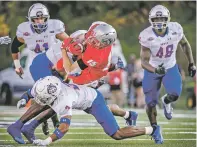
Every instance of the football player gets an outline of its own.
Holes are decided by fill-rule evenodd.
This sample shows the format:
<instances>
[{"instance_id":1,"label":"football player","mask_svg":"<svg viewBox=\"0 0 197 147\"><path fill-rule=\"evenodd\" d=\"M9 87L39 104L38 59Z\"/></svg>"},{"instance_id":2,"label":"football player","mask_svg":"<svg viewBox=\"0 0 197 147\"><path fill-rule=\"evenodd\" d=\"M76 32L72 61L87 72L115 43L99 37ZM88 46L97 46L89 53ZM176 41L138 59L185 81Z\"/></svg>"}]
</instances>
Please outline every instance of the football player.
<instances>
[{"instance_id":1,"label":"football player","mask_svg":"<svg viewBox=\"0 0 197 147\"><path fill-rule=\"evenodd\" d=\"M62 47L63 65L65 70L68 74L73 71L76 70L82 70L80 76L70 76L67 78L71 79L74 83L78 84L82 84L91 83L89 82L102 78L100 77L106 76L109 70L109 68L117 68L114 66L115 67L110 67L111 59L111 53L112 45L115 41L117 37L117 34L115 29L110 25L105 23L105 24L101 23L103 24L94 24L89 28L88 32L84 34L84 42L81 43L73 40L72 38L65 39L63 43ZM67 53L68 51L72 52L75 55L77 55L81 57L78 61L72 64L69 59ZM78 53L76 51L77 49Z\"/></svg>"},{"instance_id":2,"label":"football player","mask_svg":"<svg viewBox=\"0 0 197 147\"><path fill-rule=\"evenodd\" d=\"M0 44L7 44L11 43L11 38L8 36L4 36L6 37L0 37Z\"/></svg>"},{"instance_id":3,"label":"football player","mask_svg":"<svg viewBox=\"0 0 197 147\"><path fill-rule=\"evenodd\" d=\"M21 45L25 44L27 49L32 53L32 60L38 55L41 53L46 52L52 45L53 44L61 41L68 37L68 36L65 32L64 23L59 20L54 19L50 19L49 11L48 11L47 7L40 3L35 3L29 8L28 15L28 21L20 24L17 29L16 36L13 41L11 48L12 53L12 57L14 61L15 69L16 73L22 78L23 72L23 70L20 64L19 58L20 54L19 49L18 49ZM54 125L57 125L57 117L54 117ZM46 125L43 125L43 130L45 134L49 133L45 131ZM40 71L37 70L36 73L38 74ZM41 65L43 61L40 61ZM36 81L34 77L32 78Z\"/></svg>"},{"instance_id":4,"label":"football player","mask_svg":"<svg viewBox=\"0 0 197 147\"><path fill-rule=\"evenodd\" d=\"M170 14L169 10L165 7L161 5L157 5L150 10L149 17L149 21L151 26L145 29L140 33L139 37L139 41L141 45L141 52L140 54L142 67L145 69L144 74L144 78L142 83L145 96L146 106L147 104L147 110L146 110L150 123L153 127L157 127L157 123L156 116L157 116L156 105L158 103L159 93L161 82L164 86L167 93L161 98L164 108L164 112L165 116L168 120L172 119L172 114L173 110L171 104L171 103L176 101L179 97L181 93L182 89L182 84L181 77L176 61L176 54L177 46L180 44L187 57L189 63L188 70L190 76L192 77L196 74L196 69L193 58L191 48L189 43L183 32L183 28L179 23L175 22L170 22Z\"/></svg>"},{"instance_id":5,"label":"football player","mask_svg":"<svg viewBox=\"0 0 197 147\"><path fill-rule=\"evenodd\" d=\"M59 20L54 19L50 19L50 16L48 10L44 5L40 3L37 3L32 5L29 9L28 13L28 17L27 17L29 21L21 23L17 28L16 36L13 41L11 48L12 53L12 57L14 61L16 73L20 76L23 74L23 70L20 64L19 57L20 52L18 48L22 45L24 44L26 45L26 49L30 50L31 53L32 51L32 58L33 58L39 54L44 52L48 50L51 45L58 42L59 40L63 40L69 36L64 32L65 30L63 22Z\"/></svg>"},{"instance_id":6,"label":"football player","mask_svg":"<svg viewBox=\"0 0 197 147\"><path fill-rule=\"evenodd\" d=\"M116 140L120 140L133 137L147 134L152 136L154 140L161 143L163 142L163 138L161 134L160 126L158 126L154 129L153 127L133 127L129 126L122 128L119 127L114 117L110 111L107 107L105 103L104 98L101 93L94 89L86 86L78 86L74 84L70 85L71 84L62 83L57 77L53 76L48 76L44 78L37 81L34 85L30 93L31 93L37 103L43 106L50 106L48 110L53 114L57 113L61 116L60 123L59 127L55 130L51 136L44 140L37 139L33 140L33 144L41 146L46 146L59 139L61 139L68 130L71 122L72 114L72 109L82 110L89 114L93 115L97 121L103 128L106 134ZM7 130L16 142L23 144L25 143L21 135L21 130L17 130L16 128L9 126ZM22 128L22 122L19 121L15 123L18 123ZM31 132L27 132L26 136L27 134ZM12 126L16 124L12 124Z\"/></svg>"},{"instance_id":7,"label":"football player","mask_svg":"<svg viewBox=\"0 0 197 147\"><path fill-rule=\"evenodd\" d=\"M58 44L53 44L51 48L45 53L47 54L41 54L36 57L35 57L34 61L31 66L30 69L32 76L32 77L36 78L33 80L37 80L46 76L51 75L52 75L51 69L49 67L50 64L54 66L61 57L61 48L60 50L61 44L57 43ZM128 125L135 125L136 123L137 118L138 114L136 112L132 111L126 111L121 109L116 105L109 105L109 109L113 112L114 115L120 116L125 118ZM21 118L22 122L24 123L26 122L34 116L34 114L38 113L42 108L37 105L38 108L36 110L36 103L35 105L30 107L27 111ZM43 113L43 115L40 115L39 118L35 118L38 120L33 121L29 124L28 128L24 128L23 131L27 132L31 132L33 133L35 129L35 126L38 125L37 121L40 119L46 119L44 118L49 117L51 116L50 112L49 114ZM27 103L28 99L28 97L32 97L30 93L28 92L23 95L21 100L18 102L17 106L18 108L22 107ZM38 74L37 71L38 67L40 72ZM114 66L118 66L119 68L119 64ZM30 135L32 134L30 133L29 133ZM43 120L39 121L40 122ZM36 124L33 123L35 123L36 121Z\"/></svg>"}]
</instances>

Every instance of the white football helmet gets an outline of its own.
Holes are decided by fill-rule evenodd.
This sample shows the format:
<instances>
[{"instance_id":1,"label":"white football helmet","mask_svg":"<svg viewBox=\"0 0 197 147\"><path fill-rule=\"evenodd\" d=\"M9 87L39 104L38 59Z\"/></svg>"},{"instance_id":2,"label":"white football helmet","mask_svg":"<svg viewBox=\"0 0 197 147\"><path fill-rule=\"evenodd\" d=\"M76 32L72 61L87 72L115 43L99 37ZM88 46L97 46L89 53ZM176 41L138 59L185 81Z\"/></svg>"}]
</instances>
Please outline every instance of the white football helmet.
<instances>
[{"instance_id":1,"label":"white football helmet","mask_svg":"<svg viewBox=\"0 0 197 147\"><path fill-rule=\"evenodd\" d=\"M37 4L33 4L29 9L28 14L28 20L31 22L32 26L34 29L39 31L40 32L41 32L47 28L48 26L48 20L50 17L48 10L44 5L40 3L35 3ZM36 18L41 18L39 17L44 17L45 19L44 23L40 24L35 23L33 19Z\"/></svg>"},{"instance_id":2,"label":"white football helmet","mask_svg":"<svg viewBox=\"0 0 197 147\"><path fill-rule=\"evenodd\" d=\"M34 100L39 104L43 106L46 105L51 105L54 100L58 98L57 97L60 95L61 89L61 82L57 77L53 76L48 76L44 78L39 80L36 82L34 87L32 88L34 88L35 96Z\"/></svg>"},{"instance_id":3,"label":"white football helmet","mask_svg":"<svg viewBox=\"0 0 197 147\"><path fill-rule=\"evenodd\" d=\"M115 29L110 25L106 23L100 23L102 24L96 23L93 25L91 25L89 29L88 30L88 31L85 36L86 42L87 42L95 47L100 49L108 46L113 44L117 38L117 34Z\"/></svg>"},{"instance_id":4,"label":"white football helmet","mask_svg":"<svg viewBox=\"0 0 197 147\"><path fill-rule=\"evenodd\" d=\"M149 22L150 22L152 27L155 29L165 29L168 25L169 20L170 22L170 14L169 10L165 7L161 5L156 5L156 6L152 8L149 14ZM155 22L153 21L157 18L165 18L165 21L159 21L161 22L155 21Z\"/></svg>"}]
</instances>

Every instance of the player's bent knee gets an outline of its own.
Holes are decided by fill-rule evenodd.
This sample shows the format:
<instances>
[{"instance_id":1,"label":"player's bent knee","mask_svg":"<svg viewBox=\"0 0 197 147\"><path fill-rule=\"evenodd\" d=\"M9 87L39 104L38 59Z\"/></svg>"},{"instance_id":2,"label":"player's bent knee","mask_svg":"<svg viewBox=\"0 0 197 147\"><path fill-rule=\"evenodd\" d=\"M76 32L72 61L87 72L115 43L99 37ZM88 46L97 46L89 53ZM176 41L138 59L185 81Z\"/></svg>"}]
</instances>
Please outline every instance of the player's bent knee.
<instances>
[{"instance_id":1,"label":"player's bent knee","mask_svg":"<svg viewBox=\"0 0 197 147\"><path fill-rule=\"evenodd\" d=\"M149 102L147 105L148 108L156 107L157 102L155 101L151 101L153 102Z\"/></svg>"},{"instance_id":2,"label":"player's bent knee","mask_svg":"<svg viewBox=\"0 0 197 147\"><path fill-rule=\"evenodd\" d=\"M173 102L177 100L178 100L179 96L177 95L172 94L168 94L166 98L167 99L171 102Z\"/></svg>"}]
</instances>

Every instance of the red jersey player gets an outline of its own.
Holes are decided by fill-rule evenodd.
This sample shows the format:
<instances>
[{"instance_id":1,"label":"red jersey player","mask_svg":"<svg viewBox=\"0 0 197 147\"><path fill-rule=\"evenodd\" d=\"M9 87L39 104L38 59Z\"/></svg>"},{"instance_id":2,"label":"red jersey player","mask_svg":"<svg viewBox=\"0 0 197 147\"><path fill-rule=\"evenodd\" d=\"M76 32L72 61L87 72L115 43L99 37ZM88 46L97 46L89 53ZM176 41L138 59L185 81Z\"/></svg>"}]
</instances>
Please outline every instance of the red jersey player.
<instances>
[{"instance_id":1,"label":"red jersey player","mask_svg":"<svg viewBox=\"0 0 197 147\"><path fill-rule=\"evenodd\" d=\"M70 38L65 40L64 41L62 45L62 50L63 62L64 68L68 74L77 69L77 68L81 69L81 74L78 76L72 76L72 74L68 76L68 78L73 80L72 81L77 84L86 84L99 79L103 77L104 76L106 76L109 70L110 66L112 66L111 61L111 46L115 41L117 37L116 31L111 25L104 23L100 24L95 24L90 27L88 31L85 35L84 38L85 38L83 42L82 43L74 40L75 39ZM75 55L81 56L80 57L77 61L72 64L69 59L67 54L67 50Z\"/></svg>"}]
</instances>

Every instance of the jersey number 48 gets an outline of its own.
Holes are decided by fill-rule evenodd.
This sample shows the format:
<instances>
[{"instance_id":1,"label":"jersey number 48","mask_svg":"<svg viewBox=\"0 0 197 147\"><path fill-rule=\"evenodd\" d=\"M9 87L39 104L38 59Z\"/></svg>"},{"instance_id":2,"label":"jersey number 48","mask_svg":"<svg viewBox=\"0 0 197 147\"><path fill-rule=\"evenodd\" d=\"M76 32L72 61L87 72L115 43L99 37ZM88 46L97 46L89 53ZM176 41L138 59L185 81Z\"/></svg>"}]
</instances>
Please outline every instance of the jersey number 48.
<instances>
[{"instance_id":1,"label":"jersey number 48","mask_svg":"<svg viewBox=\"0 0 197 147\"><path fill-rule=\"evenodd\" d=\"M172 54L173 53L173 44L171 45L166 46L166 49L164 50L164 48L162 48L161 46L159 50L156 55L157 57L162 58L164 56L165 58L170 57ZM164 53L164 52L166 52ZM164 55L165 54L165 55Z\"/></svg>"}]
</instances>

